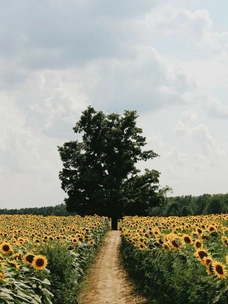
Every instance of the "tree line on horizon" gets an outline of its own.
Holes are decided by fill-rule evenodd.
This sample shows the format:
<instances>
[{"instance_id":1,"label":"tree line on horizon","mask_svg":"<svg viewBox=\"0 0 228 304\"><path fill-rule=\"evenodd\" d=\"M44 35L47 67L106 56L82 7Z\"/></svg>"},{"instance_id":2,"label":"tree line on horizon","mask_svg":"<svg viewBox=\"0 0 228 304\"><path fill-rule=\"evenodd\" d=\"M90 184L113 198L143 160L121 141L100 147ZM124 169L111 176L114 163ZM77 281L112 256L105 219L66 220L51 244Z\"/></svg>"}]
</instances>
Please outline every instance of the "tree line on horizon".
<instances>
[{"instance_id":1,"label":"tree line on horizon","mask_svg":"<svg viewBox=\"0 0 228 304\"><path fill-rule=\"evenodd\" d=\"M163 205L164 206L158 206L152 207L148 213L148 215L153 216L185 216L200 215L228 213L228 193L224 194L205 194L198 196L187 195L171 197L167 197ZM14 209L0 209L0 214L28 214L48 216L52 215L59 216L63 216L76 215L76 212L68 212L65 204L63 203L55 206L39 207L33 207Z\"/></svg>"},{"instance_id":2,"label":"tree line on horizon","mask_svg":"<svg viewBox=\"0 0 228 304\"><path fill-rule=\"evenodd\" d=\"M157 206L153 207L150 211L150 215L157 216L183 216L200 215L228 213L228 193L224 194L205 194L198 196L187 195L171 197L167 198L163 206Z\"/></svg>"},{"instance_id":3,"label":"tree line on horizon","mask_svg":"<svg viewBox=\"0 0 228 304\"><path fill-rule=\"evenodd\" d=\"M30 215L34 215L53 216L51 215L58 216L64 216L75 215L76 213L77 212L71 213L66 210L66 206L64 203L54 206L34 207L18 208L6 209L8 208L0 209L0 214L19 214Z\"/></svg>"}]
</instances>

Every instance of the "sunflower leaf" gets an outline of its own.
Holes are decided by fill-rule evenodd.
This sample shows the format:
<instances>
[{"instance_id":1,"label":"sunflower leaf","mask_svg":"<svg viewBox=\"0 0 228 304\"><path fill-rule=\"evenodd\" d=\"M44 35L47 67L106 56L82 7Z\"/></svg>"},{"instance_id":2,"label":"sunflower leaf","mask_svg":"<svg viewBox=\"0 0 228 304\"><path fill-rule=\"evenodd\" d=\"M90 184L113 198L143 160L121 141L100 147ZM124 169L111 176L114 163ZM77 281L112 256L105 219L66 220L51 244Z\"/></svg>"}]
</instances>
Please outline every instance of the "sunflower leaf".
<instances>
[{"instance_id":1,"label":"sunflower leaf","mask_svg":"<svg viewBox=\"0 0 228 304\"><path fill-rule=\"evenodd\" d=\"M0 299L3 300L14 300L14 298L9 294L9 290L8 290L5 292L6 291L0 292Z\"/></svg>"}]
</instances>

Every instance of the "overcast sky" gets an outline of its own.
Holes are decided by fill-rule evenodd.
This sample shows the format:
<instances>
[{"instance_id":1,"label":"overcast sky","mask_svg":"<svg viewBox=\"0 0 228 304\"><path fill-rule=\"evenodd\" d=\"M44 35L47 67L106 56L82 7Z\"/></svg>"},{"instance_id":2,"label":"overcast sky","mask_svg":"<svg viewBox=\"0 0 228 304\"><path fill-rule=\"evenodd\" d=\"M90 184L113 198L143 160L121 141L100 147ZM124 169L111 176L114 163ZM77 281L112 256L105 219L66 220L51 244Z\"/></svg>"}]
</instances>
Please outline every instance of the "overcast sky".
<instances>
[{"instance_id":1,"label":"overcast sky","mask_svg":"<svg viewBox=\"0 0 228 304\"><path fill-rule=\"evenodd\" d=\"M122 114L124 110L137 110L139 115L138 124L143 130L148 142L147 149L152 149L161 156L146 163L146 168L159 170L161 174L160 181L161 186L168 185L174 189L172 195L200 195L206 193L228 193L228 21L227 16L228 0L118 0L114 1L102 0L9 0L0 2L0 167L1 201L0 208L14 208L47 206L61 204L65 196L58 175L62 167L57 148L67 141L76 139L72 129L83 111L90 105L107 113L115 112Z\"/></svg>"}]
</instances>

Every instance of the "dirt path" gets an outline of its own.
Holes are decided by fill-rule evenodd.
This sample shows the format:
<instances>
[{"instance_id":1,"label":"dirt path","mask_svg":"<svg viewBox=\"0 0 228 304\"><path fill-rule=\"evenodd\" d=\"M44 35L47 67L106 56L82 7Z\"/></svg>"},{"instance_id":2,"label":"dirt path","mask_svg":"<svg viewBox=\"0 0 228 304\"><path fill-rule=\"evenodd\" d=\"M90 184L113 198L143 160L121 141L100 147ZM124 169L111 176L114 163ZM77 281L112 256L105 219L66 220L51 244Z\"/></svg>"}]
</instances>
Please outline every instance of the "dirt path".
<instances>
[{"instance_id":1,"label":"dirt path","mask_svg":"<svg viewBox=\"0 0 228 304\"><path fill-rule=\"evenodd\" d=\"M120 231L108 231L104 244L100 251L96 261L91 270L91 273L89 277L85 287L82 291L80 297L81 299L80 304L142 304L147 302L143 299L137 295L134 294L133 290L133 286L127 281L126 274L122 267L120 263L119 254L119 248L121 240Z\"/></svg>"}]
</instances>

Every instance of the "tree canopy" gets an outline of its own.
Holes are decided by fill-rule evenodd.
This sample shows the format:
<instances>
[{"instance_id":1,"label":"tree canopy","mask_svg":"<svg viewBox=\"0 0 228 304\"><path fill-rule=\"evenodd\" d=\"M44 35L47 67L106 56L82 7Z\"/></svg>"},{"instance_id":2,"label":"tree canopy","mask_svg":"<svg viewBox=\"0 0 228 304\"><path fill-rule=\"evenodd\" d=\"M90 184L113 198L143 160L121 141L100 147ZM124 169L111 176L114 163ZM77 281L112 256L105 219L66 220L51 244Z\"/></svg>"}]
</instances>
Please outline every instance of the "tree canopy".
<instances>
[{"instance_id":1,"label":"tree canopy","mask_svg":"<svg viewBox=\"0 0 228 304\"><path fill-rule=\"evenodd\" d=\"M147 215L151 207L160 204L163 200L168 187L162 189L159 185L159 179L160 173L156 170L145 169L144 175L136 167L137 162L152 159L158 156L153 150L142 150L146 143L146 139L142 134L142 129L136 126L136 121L138 116L136 111L124 111L123 116L113 113L106 115L101 111L95 111L94 107L89 106L83 113L73 129L79 139L64 143L62 147L57 147L63 164L63 168L59 175L62 188L67 194L65 201L68 211L77 213L83 215L96 214L112 217L114 230L116 227L117 219L125 215Z\"/></svg>"}]
</instances>

